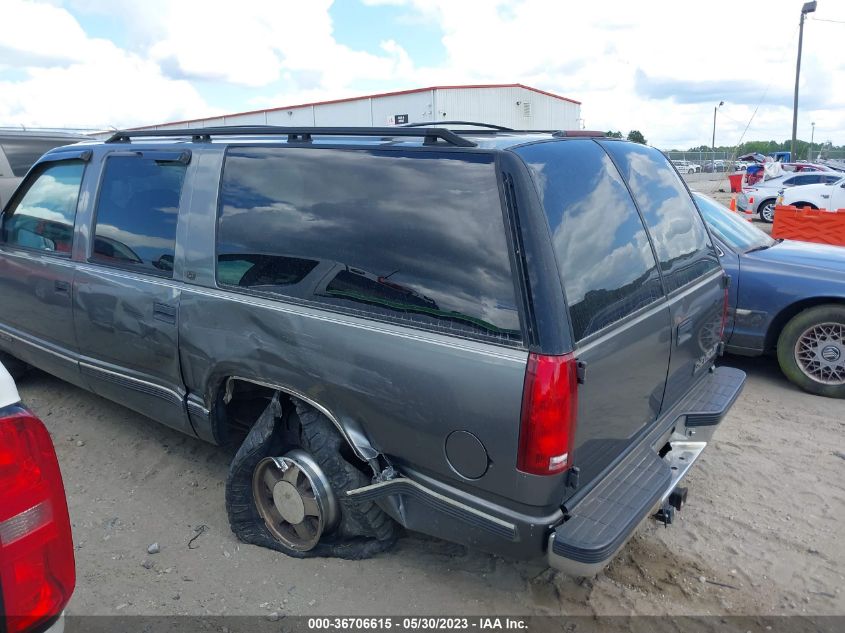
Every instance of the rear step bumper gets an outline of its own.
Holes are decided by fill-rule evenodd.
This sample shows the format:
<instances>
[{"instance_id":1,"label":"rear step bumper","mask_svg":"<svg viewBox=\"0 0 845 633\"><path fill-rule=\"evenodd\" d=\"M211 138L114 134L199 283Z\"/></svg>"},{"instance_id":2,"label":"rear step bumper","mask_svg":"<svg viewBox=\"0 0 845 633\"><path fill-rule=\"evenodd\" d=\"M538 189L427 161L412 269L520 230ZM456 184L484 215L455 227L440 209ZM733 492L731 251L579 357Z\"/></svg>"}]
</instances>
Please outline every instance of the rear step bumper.
<instances>
[{"instance_id":1,"label":"rear step bumper","mask_svg":"<svg viewBox=\"0 0 845 633\"><path fill-rule=\"evenodd\" d=\"M716 427L733 404L741 391L745 380L745 372L721 366L706 376L665 418L674 421L674 429L669 440L671 450L662 457L658 453L665 444L666 425L662 424L650 434L571 508L566 508L566 520L551 533L548 540L548 561L550 566L574 576L592 576L599 572L615 555L635 531L639 524L666 500L702 452Z\"/></svg>"}]
</instances>

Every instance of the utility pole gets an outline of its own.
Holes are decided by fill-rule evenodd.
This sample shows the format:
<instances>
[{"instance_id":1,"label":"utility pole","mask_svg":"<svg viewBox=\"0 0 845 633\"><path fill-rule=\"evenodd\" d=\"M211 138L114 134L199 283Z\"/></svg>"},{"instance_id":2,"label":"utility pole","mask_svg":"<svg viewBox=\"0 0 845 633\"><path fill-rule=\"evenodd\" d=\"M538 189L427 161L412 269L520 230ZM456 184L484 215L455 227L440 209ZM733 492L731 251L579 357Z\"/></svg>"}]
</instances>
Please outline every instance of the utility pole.
<instances>
[{"instance_id":1,"label":"utility pole","mask_svg":"<svg viewBox=\"0 0 845 633\"><path fill-rule=\"evenodd\" d=\"M792 133L791 142L791 160L796 160L795 150L797 131L797 122L799 83L802 50L803 34L803 28L806 14L815 12L817 7L817 1L813 0L803 5L801 12L799 27L799 36L795 83L793 113Z\"/></svg>"},{"instance_id":2,"label":"utility pole","mask_svg":"<svg viewBox=\"0 0 845 633\"><path fill-rule=\"evenodd\" d=\"M814 136L815 122L812 122L811 125L812 126L811 131L811 139L810 148L808 154L808 161L812 162L812 152L814 140Z\"/></svg>"},{"instance_id":3,"label":"utility pole","mask_svg":"<svg viewBox=\"0 0 845 633\"><path fill-rule=\"evenodd\" d=\"M714 107L713 126L713 132L711 144L711 148L714 153L714 161L715 159L715 140L716 120L716 116L718 108L724 104L724 101L720 101L719 105Z\"/></svg>"}]
</instances>

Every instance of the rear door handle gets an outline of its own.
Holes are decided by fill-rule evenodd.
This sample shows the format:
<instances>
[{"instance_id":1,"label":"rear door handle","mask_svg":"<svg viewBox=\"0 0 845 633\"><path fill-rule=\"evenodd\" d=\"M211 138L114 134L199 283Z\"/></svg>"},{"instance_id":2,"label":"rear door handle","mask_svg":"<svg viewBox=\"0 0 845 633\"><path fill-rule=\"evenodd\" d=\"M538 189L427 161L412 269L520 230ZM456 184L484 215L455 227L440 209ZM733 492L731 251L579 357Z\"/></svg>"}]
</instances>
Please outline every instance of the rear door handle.
<instances>
[{"instance_id":1,"label":"rear door handle","mask_svg":"<svg viewBox=\"0 0 845 633\"><path fill-rule=\"evenodd\" d=\"M54 287L56 292L68 294L70 293L70 283L66 281L56 280L54 283Z\"/></svg>"},{"instance_id":2,"label":"rear door handle","mask_svg":"<svg viewBox=\"0 0 845 633\"><path fill-rule=\"evenodd\" d=\"M154 319L165 323L172 324L176 324L177 307L175 306L163 303L155 302L154 305L153 315Z\"/></svg>"}]
</instances>

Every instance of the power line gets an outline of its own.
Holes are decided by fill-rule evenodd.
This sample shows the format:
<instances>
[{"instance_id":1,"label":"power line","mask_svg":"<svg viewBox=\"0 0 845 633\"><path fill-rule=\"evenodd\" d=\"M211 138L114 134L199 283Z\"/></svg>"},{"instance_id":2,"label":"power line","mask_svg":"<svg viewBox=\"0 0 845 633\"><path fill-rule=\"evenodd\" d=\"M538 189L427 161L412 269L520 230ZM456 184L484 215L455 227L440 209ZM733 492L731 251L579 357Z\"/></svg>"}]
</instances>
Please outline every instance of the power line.
<instances>
[{"instance_id":1,"label":"power line","mask_svg":"<svg viewBox=\"0 0 845 633\"><path fill-rule=\"evenodd\" d=\"M845 24L845 21L829 19L819 18L812 17L811 20L814 21L825 22L839 24Z\"/></svg>"}]
</instances>

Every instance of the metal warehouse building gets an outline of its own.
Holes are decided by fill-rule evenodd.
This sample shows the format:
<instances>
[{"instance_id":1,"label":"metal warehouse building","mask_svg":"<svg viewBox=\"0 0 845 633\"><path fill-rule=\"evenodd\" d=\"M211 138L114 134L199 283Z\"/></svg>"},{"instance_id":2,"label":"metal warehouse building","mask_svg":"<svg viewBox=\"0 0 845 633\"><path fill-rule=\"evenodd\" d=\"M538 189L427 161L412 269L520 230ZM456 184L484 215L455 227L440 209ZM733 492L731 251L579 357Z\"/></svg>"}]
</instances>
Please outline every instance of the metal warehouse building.
<instances>
[{"instance_id":1,"label":"metal warehouse building","mask_svg":"<svg viewBox=\"0 0 845 633\"><path fill-rule=\"evenodd\" d=\"M491 85L439 86L258 110L214 117L173 122L145 127L140 129L159 129L229 125L330 126L389 126L423 121L452 120L476 121L518 129L581 129L580 102L521 84L498 84Z\"/></svg>"}]
</instances>

